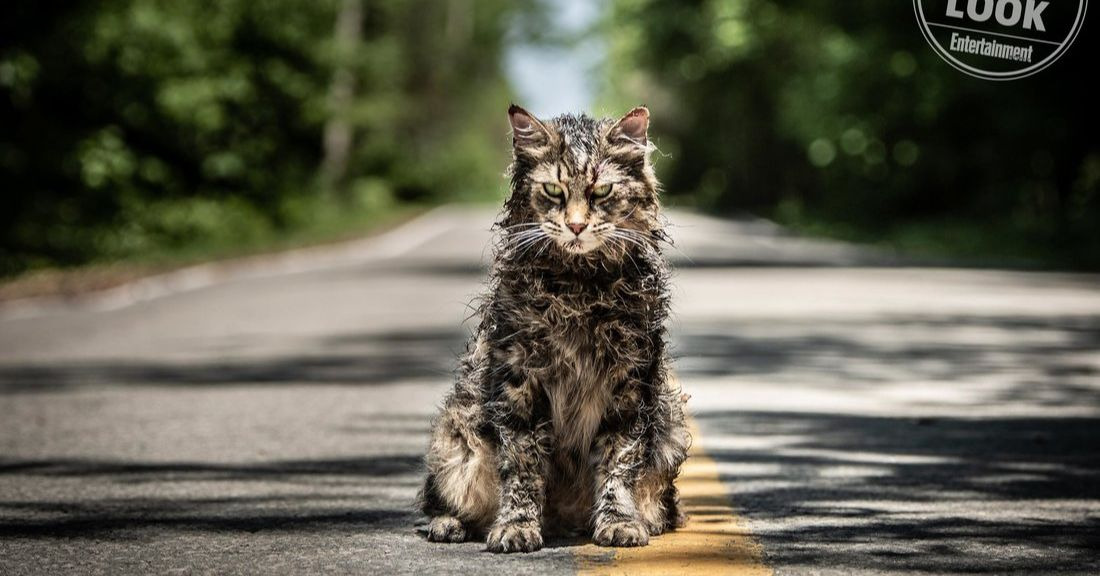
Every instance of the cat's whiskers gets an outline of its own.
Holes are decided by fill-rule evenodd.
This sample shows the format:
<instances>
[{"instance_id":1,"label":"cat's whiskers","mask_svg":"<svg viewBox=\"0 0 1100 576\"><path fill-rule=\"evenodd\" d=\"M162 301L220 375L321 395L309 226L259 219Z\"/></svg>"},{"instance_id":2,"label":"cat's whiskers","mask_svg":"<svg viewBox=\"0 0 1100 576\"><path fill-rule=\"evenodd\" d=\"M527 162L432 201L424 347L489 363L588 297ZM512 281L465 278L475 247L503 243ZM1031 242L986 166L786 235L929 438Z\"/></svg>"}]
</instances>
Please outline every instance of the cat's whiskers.
<instances>
[{"instance_id":1,"label":"cat's whiskers","mask_svg":"<svg viewBox=\"0 0 1100 576\"><path fill-rule=\"evenodd\" d=\"M620 227L615 230L624 235L633 237L648 244L654 244L655 242L652 236L648 233L630 228Z\"/></svg>"},{"instance_id":2,"label":"cat's whiskers","mask_svg":"<svg viewBox=\"0 0 1100 576\"><path fill-rule=\"evenodd\" d=\"M543 240L543 238L542 238L530 243L524 247L524 249L517 253L516 257L518 258L526 254L539 245L538 240Z\"/></svg>"},{"instance_id":3,"label":"cat's whiskers","mask_svg":"<svg viewBox=\"0 0 1100 576\"><path fill-rule=\"evenodd\" d=\"M612 232L611 236L622 241L628 242L638 247L643 250L645 250L653 246L640 239L627 233L624 230L620 229Z\"/></svg>"},{"instance_id":4,"label":"cat's whiskers","mask_svg":"<svg viewBox=\"0 0 1100 576\"><path fill-rule=\"evenodd\" d=\"M619 230L629 235L633 235L638 238L655 247L661 243L670 247L682 256L689 262L694 263L694 260L674 243L668 235L662 230L658 230L654 232L647 233L627 228L619 228Z\"/></svg>"},{"instance_id":5,"label":"cat's whiskers","mask_svg":"<svg viewBox=\"0 0 1100 576\"><path fill-rule=\"evenodd\" d=\"M538 224L531 222L532 223L521 224L517 224L504 229L505 234L521 234L525 232L528 232L542 228L542 224Z\"/></svg>"},{"instance_id":6,"label":"cat's whiskers","mask_svg":"<svg viewBox=\"0 0 1100 576\"><path fill-rule=\"evenodd\" d=\"M541 234L536 234L528 237L518 242L513 245L513 253L521 253L523 249L531 245L541 239L546 236Z\"/></svg>"},{"instance_id":7,"label":"cat's whiskers","mask_svg":"<svg viewBox=\"0 0 1100 576\"><path fill-rule=\"evenodd\" d=\"M499 228L509 233L513 230L520 229L526 229L534 227L539 227L543 224L536 222L526 222L508 226L504 226Z\"/></svg>"},{"instance_id":8,"label":"cat's whiskers","mask_svg":"<svg viewBox=\"0 0 1100 576\"><path fill-rule=\"evenodd\" d=\"M512 234L507 235L505 239L506 245L514 247L520 245L529 240L545 235L545 231L540 228L534 228L525 230Z\"/></svg>"},{"instance_id":9,"label":"cat's whiskers","mask_svg":"<svg viewBox=\"0 0 1100 576\"><path fill-rule=\"evenodd\" d=\"M620 228L618 231L636 241L641 242L647 246L656 249L661 243L669 246L690 262L694 264L694 260L687 254L673 243L665 238L656 237L651 233L644 233L640 231L630 229Z\"/></svg>"},{"instance_id":10,"label":"cat's whiskers","mask_svg":"<svg viewBox=\"0 0 1100 576\"><path fill-rule=\"evenodd\" d=\"M631 261L636 270L641 270L630 251L624 239L612 235L608 237L609 243L621 250L623 256Z\"/></svg>"},{"instance_id":11,"label":"cat's whiskers","mask_svg":"<svg viewBox=\"0 0 1100 576\"><path fill-rule=\"evenodd\" d=\"M521 241L515 244L512 249L512 257L517 259L539 244L542 240L550 241L550 236L541 228L535 230Z\"/></svg>"},{"instance_id":12,"label":"cat's whiskers","mask_svg":"<svg viewBox=\"0 0 1100 576\"><path fill-rule=\"evenodd\" d=\"M694 264L694 260L685 252L676 245L666 233L661 232L661 235L657 237L650 237L650 241L654 243L655 247L659 242L670 247L686 259L690 263Z\"/></svg>"},{"instance_id":13,"label":"cat's whiskers","mask_svg":"<svg viewBox=\"0 0 1100 576\"><path fill-rule=\"evenodd\" d=\"M545 254L548 249L553 243L552 241L543 244L539 250L536 254L536 257L540 257L544 254Z\"/></svg>"}]
</instances>

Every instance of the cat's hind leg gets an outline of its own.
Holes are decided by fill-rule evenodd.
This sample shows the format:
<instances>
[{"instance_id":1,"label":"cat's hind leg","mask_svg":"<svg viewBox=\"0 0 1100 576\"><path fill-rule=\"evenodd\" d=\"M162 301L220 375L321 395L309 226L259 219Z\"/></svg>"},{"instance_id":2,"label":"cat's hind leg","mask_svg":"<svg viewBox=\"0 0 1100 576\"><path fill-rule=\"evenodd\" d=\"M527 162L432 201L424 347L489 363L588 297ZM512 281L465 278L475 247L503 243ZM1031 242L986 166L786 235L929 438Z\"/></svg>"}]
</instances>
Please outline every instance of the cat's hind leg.
<instances>
[{"instance_id":1,"label":"cat's hind leg","mask_svg":"<svg viewBox=\"0 0 1100 576\"><path fill-rule=\"evenodd\" d=\"M655 536L684 526L685 520L678 489L675 484L691 443L691 436L684 422L682 410L683 398L677 391L669 391L661 397L661 410L649 418L651 436L648 450L642 462L637 465L638 473L631 487L635 516L643 525L650 536Z\"/></svg>"},{"instance_id":2,"label":"cat's hind leg","mask_svg":"<svg viewBox=\"0 0 1100 576\"><path fill-rule=\"evenodd\" d=\"M420 498L422 510L431 518L427 539L439 542L461 542L483 533L496 516L499 503L498 498L499 479L493 450L475 431L476 418L468 418L459 407L448 407L435 426L431 445L425 459L428 473Z\"/></svg>"},{"instance_id":3,"label":"cat's hind leg","mask_svg":"<svg viewBox=\"0 0 1100 576\"><path fill-rule=\"evenodd\" d=\"M650 469L641 475L633 490L638 516L652 537L683 526L685 519L680 502L679 492L674 483L674 479L668 474L658 470Z\"/></svg>"},{"instance_id":4,"label":"cat's hind leg","mask_svg":"<svg viewBox=\"0 0 1100 576\"><path fill-rule=\"evenodd\" d=\"M436 542L446 542L453 543L464 542L468 536L468 531L465 524L456 517L448 515L440 515L432 518L428 526L427 538L431 541Z\"/></svg>"},{"instance_id":5,"label":"cat's hind leg","mask_svg":"<svg viewBox=\"0 0 1100 576\"><path fill-rule=\"evenodd\" d=\"M686 519L675 482L686 459L692 440L684 418L683 407L688 398L674 382L666 379L654 411L648 419L655 424L650 427L650 446L645 463L633 489L638 516L646 527L650 535L658 535L684 526Z\"/></svg>"}]
</instances>

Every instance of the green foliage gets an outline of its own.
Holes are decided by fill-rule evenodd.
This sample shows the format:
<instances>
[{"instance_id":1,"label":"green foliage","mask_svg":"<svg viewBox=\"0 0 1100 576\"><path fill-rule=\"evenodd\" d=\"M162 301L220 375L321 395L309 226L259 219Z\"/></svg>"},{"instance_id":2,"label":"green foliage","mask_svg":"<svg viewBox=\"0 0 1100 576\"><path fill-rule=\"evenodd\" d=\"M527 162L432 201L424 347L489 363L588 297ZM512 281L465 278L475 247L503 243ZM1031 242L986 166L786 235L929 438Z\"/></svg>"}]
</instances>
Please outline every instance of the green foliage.
<instances>
[{"instance_id":1,"label":"green foliage","mask_svg":"<svg viewBox=\"0 0 1100 576\"><path fill-rule=\"evenodd\" d=\"M752 210L800 227L843 237L922 243L937 253L997 253L1006 250L1061 266L1100 267L1100 151L1095 134L1097 111L1090 91L1070 88L1090 68L1097 37L1085 30L1065 58L1036 76L1012 82L991 82L967 77L940 60L922 38L909 2L794 0L615 0L606 21L611 57L605 97L610 108L645 101L652 107L657 144L666 156L658 164L673 200L718 212ZM970 226L973 234L955 233Z\"/></svg>"},{"instance_id":2,"label":"green foliage","mask_svg":"<svg viewBox=\"0 0 1100 576\"><path fill-rule=\"evenodd\" d=\"M0 277L36 267L70 265L206 246L257 246L301 228L370 221L363 213L391 211L400 203L494 194L501 189L500 163L507 150L499 122L510 96L499 67L505 28L513 12L531 10L530 2L393 0L363 2L362 38L357 48L342 54L333 36L339 0L232 0L177 2L154 0L101 0L65 3L17 3L0 26L0 183L5 190L0 203ZM318 181L325 122L339 112L355 131L346 176L331 190ZM354 96L350 110L333 111L328 98L334 72L341 65L353 71Z\"/></svg>"}]
</instances>

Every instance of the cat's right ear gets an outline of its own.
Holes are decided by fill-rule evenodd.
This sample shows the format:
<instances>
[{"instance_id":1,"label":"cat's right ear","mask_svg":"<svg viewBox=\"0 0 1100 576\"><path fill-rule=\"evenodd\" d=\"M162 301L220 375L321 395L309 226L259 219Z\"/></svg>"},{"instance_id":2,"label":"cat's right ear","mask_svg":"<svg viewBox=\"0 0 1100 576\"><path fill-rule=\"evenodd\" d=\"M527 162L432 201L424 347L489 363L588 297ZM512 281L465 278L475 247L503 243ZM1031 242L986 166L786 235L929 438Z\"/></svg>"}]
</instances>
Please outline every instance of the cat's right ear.
<instances>
[{"instance_id":1,"label":"cat's right ear","mask_svg":"<svg viewBox=\"0 0 1100 576\"><path fill-rule=\"evenodd\" d=\"M541 146L549 142L549 133L545 126L536 118L518 105L512 104L508 111L512 132L514 149L518 150Z\"/></svg>"}]
</instances>

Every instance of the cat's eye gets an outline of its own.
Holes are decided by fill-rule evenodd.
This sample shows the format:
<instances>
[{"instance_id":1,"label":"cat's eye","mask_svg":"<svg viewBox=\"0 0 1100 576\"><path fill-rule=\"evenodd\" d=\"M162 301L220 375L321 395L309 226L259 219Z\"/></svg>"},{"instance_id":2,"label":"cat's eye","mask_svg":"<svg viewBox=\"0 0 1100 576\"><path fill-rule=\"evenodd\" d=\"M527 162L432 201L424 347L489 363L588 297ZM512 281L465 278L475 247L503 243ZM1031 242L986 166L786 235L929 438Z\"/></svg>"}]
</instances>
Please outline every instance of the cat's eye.
<instances>
[{"instance_id":1,"label":"cat's eye","mask_svg":"<svg viewBox=\"0 0 1100 576\"><path fill-rule=\"evenodd\" d=\"M613 184L604 184L593 189L591 194L593 198L601 198L605 197L609 195L612 189Z\"/></svg>"},{"instance_id":2,"label":"cat's eye","mask_svg":"<svg viewBox=\"0 0 1100 576\"><path fill-rule=\"evenodd\" d=\"M559 199L564 197L565 193L562 187L556 184L550 183L544 183L542 186L545 193L552 198Z\"/></svg>"}]
</instances>

